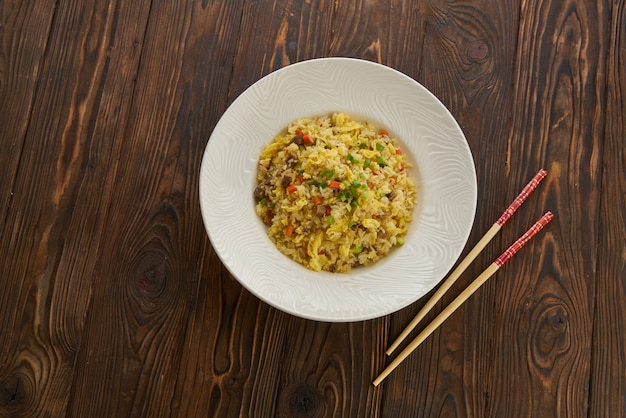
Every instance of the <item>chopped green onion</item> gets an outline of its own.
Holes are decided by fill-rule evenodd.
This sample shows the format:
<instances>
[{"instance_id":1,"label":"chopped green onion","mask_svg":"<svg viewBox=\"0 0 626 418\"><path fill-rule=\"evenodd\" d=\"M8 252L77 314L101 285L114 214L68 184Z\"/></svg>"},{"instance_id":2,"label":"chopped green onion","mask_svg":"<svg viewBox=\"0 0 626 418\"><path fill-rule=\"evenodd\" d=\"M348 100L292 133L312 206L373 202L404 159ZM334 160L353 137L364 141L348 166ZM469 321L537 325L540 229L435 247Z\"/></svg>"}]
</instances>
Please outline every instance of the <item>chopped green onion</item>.
<instances>
[{"instance_id":1,"label":"chopped green onion","mask_svg":"<svg viewBox=\"0 0 626 418\"><path fill-rule=\"evenodd\" d=\"M330 225L334 224L334 222L335 220L333 215L329 215L327 218L327 223Z\"/></svg>"},{"instance_id":2,"label":"chopped green onion","mask_svg":"<svg viewBox=\"0 0 626 418\"><path fill-rule=\"evenodd\" d=\"M335 175L335 170L333 169L329 170L323 170L319 173L323 176L329 179L334 177Z\"/></svg>"},{"instance_id":3,"label":"chopped green onion","mask_svg":"<svg viewBox=\"0 0 626 418\"><path fill-rule=\"evenodd\" d=\"M361 185L361 183L357 181L353 181L351 185L355 189L360 187Z\"/></svg>"},{"instance_id":4,"label":"chopped green onion","mask_svg":"<svg viewBox=\"0 0 626 418\"><path fill-rule=\"evenodd\" d=\"M359 143L359 147L362 149L367 148L367 144L365 143Z\"/></svg>"},{"instance_id":5,"label":"chopped green onion","mask_svg":"<svg viewBox=\"0 0 626 418\"><path fill-rule=\"evenodd\" d=\"M362 172L359 173L359 178L363 179L365 178L365 174Z\"/></svg>"},{"instance_id":6,"label":"chopped green onion","mask_svg":"<svg viewBox=\"0 0 626 418\"><path fill-rule=\"evenodd\" d=\"M354 254L359 254L363 251L363 247L361 246L356 246L358 247L354 247L352 251L353 251Z\"/></svg>"},{"instance_id":7,"label":"chopped green onion","mask_svg":"<svg viewBox=\"0 0 626 418\"><path fill-rule=\"evenodd\" d=\"M382 144L378 143L376 143L376 150L378 151L382 151L384 150L384 146Z\"/></svg>"},{"instance_id":8,"label":"chopped green onion","mask_svg":"<svg viewBox=\"0 0 626 418\"><path fill-rule=\"evenodd\" d=\"M385 161L380 157L378 157L377 160L377 164L382 168L384 168L386 165Z\"/></svg>"},{"instance_id":9,"label":"chopped green onion","mask_svg":"<svg viewBox=\"0 0 626 418\"><path fill-rule=\"evenodd\" d=\"M262 204L260 205L266 206L268 201L268 199L269 198L265 197L263 198L262 198L260 202Z\"/></svg>"},{"instance_id":10,"label":"chopped green onion","mask_svg":"<svg viewBox=\"0 0 626 418\"><path fill-rule=\"evenodd\" d=\"M353 221L353 220L349 222L349 227L351 228L356 225L356 221Z\"/></svg>"},{"instance_id":11,"label":"chopped green onion","mask_svg":"<svg viewBox=\"0 0 626 418\"><path fill-rule=\"evenodd\" d=\"M328 187L328 183L325 181L318 183L318 187L320 187L320 189L326 189L324 188Z\"/></svg>"},{"instance_id":12,"label":"chopped green onion","mask_svg":"<svg viewBox=\"0 0 626 418\"><path fill-rule=\"evenodd\" d=\"M349 161L353 164L354 164L358 163L358 161L352 154L348 153L347 157L348 161Z\"/></svg>"},{"instance_id":13,"label":"chopped green onion","mask_svg":"<svg viewBox=\"0 0 626 418\"><path fill-rule=\"evenodd\" d=\"M368 158L367 160L366 158L363 165L365 169L366 168L370 166L371 162L372 161Z\"/></svg>"}]
</instances>

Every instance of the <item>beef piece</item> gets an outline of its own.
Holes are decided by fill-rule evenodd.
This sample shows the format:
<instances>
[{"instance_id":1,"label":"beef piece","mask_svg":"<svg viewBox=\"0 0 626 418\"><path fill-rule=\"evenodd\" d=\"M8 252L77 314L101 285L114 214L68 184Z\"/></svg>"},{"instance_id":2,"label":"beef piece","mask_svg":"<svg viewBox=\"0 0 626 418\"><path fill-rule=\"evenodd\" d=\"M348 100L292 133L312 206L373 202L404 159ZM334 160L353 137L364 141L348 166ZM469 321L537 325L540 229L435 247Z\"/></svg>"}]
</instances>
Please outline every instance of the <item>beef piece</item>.
<instances>
[{"instance_id":1,"label":"beef piece","mask_svg":"<svg viewBox=\"0 0 626 418\"><path fill-rule=\"evenodd\" d=\"M326 205L315 205L313 208L313 215L318 217L322 217L326 215Z\"/></svg>"},{"instance_id":2,"label":"beef piece","mask_svg":"<svg viewBox=\"0 0 626 418\"><path fill-rule=\"evenodd\" d=\"M286 157L285 159L287 163L295 162L297 158L297 156L295 153L291 152L289 152Z\"/></svg>"},{"instance_id":3,"label":"beef piece","mask_svg":"<svg viewBox=\"0 0 626 418\"><path fill-rule=\"evenodd\" d=\"M260 200L266 197L266 191L264 187L262 186L257 186L254 191L254 195L255 199Z\"/></svg>"},{"instance_id":4,"label":"beef piece","mask_svg":"<svg viewBox=\"0 0 626 418\"><path fill-rule=\"evenodd\" d=\"M299 146L304 144L304 141L302 135L299 134L294 136L292 142Z\"/></svg>"}]
</instances>

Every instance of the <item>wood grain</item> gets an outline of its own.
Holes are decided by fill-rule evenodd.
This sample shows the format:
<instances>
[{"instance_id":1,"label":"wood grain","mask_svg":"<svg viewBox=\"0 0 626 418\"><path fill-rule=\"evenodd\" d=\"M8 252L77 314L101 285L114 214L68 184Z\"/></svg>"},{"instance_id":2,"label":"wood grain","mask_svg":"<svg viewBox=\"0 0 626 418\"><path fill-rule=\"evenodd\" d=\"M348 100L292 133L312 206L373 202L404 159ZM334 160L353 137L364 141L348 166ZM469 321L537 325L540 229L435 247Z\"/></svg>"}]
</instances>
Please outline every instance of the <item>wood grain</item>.
<instances>
[{"instance_id":1,"label":"wood grain","mask_svg":"<svg viewBox=\"0 0 626 418\"><path fill-rule=\"evenodd\" d=\"M324 0L299 1L287 0L280 0L267 4L251 1L246 2L243 10L241 27L234 55L235 59L232 77L228 93L229 102L233 101L248 87L265 75L290 64L303 60L326 56L330 40L332 20L332 2Z\"/></svg>"},{"instance_id":2,"label":"wood grain","mask_svg":"<svg viewBox=\"0 0 626 418\"><path fill-rule=\"evenodd\" d=\"M0 126L0 195L0 242L4 243L3 234L7 219L7 214L16 189L14 184L28 127L33 109L33 103L37 82L40 75L42 63L54 14L54 1L42 1L0 2L0 99L0 114L3 122Z\"/></svg>"},{"instance_id":3,"label":"wood grain","mask_svg":"<svg viewBox=\"0 0 626 418\"><path fill-rule=\"evenodd\" d=\"M197 297L193 303L185 345L190 348L184 352L173 402L172 417L203 416L222 417L231 416L274 416L278 391L279 360L284 349L283 341L287 327L287 314L274 310L246 291L229 274L219 261L215 253L209 250L203 262Z\"/></svg>"},{"instance_id":4,"label":"wood grain","mask_svg":"<svg viewBox=\"0 0 626 418\"><path fill-rule=\"evenodd\" d=\"M190 302L194 299L199 278L199 258L206 242L206 235L202 227L197 196L197 175L207 138L203 133L208 132L215 122L212 106L224 106L224 96L211 96L212 89L226 82L230 65L228 57L223 62L226 73L217 66L209 66L208 51L229 49L230 31L238 21L241 6L238 2L217 3L152 3L144 40L139 40L142 50L130 111L128 126L112 138L123 147L114 184L116 194L109 209L99 261L95 267L94 300L107 302L94 304L87 319L87 332L78 355L73 395L69 408L70 416L169 416L185 339ZM224 43L210 28L223 28Z\"/></svg>"},{"instance_id":5,"label":"wood grain","mask_svg":"<svg viewBox=\"0 0 626 418\"><path fill-rule=\"evenodd\" d=\"M589 417L623 416L626 406L626 303L626 286L624 280L626 269L626 190L626 151L624 145L626 130L624 118L626 107L624 100L626 96L626 6L623 1L611 2L609 23L607 28L609 35L606 66L607 84L604 145L597 267L595 310L590 383L590 400Z\"/></svg>"},{"instance_id":6,"label":"wood grain","mask_svg":"<svg viewBox=\"0 0 626 418\"><path fill-rule=\"evenodd\" d=\"M116 16L106 3L86 7L80 2L65 2L56 11L33 103L20 166L15 178L13 202L20 202L9 208L1 252L0 275L2 282L2 324L0 331L3 340L0 379L4 394L10 399L0 405L0 416L64 416L71 388L74 362L91 296L91 287L97 250L102 236L104 208L111 196L107 174L117 149L109 143L96 140L92 135L100 101L99 94L107 68L107 49ZM111 106L120 107L120 98L115 93Z\"/></svg>"},{"instance_id":7,"label":"wood grain","mask_svg":"<svg viewBox=\"0 0 626 418\"><path fill-rule=\"evenodd\" d=\"M415 34L423 32L422 22L419 18L419 9L421 2L377 0L364 2L336 2L331 43L329 53L334 55L361 58L398 68L402 68L408 75L416 77L419 71L421 56L421 42L415 42Z\"/></svg>"},{"instance_id":8,"label":"wood grain","mask_svg":"<svg viewBox=\"0 0 626 418\"><path fill-rule=\"evenodd\" d=\"M381 320L342 324L321 323L292 318L285 343L285 353L282 363L280 379L280 391L278 399L278 416L285 417L300 416L323 417L343 417L347 416L364 417L376 416L380 408L381 396L382 392L370 384L378 368L382 367L382 357L376 356L384 348L386 324Z\"/></svg>"},{"instance_id":9,"label":"wood grain","mask_svg":"<svg viewBox=\"0 0 626 418\"><path fill-rule=\"evenodd\" d=\"M514 94L518 103L514 109L508 153L511 178L523 181L519 176L531 162L540 162L549 173L537 204L526 207L527 213L538 212L540 207L554 212L555 220L546 232L509 265L506 273L500 276L496 314L493 369L490 379L488 415L528 417L540 416L585 417L588 406L587 390L589 383L589 368L596 258L597 228L604 105L603 66L602 58L606 51L605 29L597 22L604 22L606 10L603 4L574 1L557 3L538 1L525 3L521 12ZM513 230L522 228L527 216L512 219Z\"/></svg>"}]
</instances>

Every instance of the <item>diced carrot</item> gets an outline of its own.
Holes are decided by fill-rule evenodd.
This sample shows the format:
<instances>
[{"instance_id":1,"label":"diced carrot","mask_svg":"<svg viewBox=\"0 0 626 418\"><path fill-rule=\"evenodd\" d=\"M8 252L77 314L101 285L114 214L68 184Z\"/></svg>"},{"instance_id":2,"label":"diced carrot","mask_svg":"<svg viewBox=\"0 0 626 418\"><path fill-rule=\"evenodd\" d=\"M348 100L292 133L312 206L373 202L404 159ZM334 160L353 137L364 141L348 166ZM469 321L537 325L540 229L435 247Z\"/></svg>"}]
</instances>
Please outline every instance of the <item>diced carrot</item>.
<instances>
[{"instance_id":1,"label":"diced carrot","mask_svg":"<svg viewBox=\"0 0 626 418\"><path fill-rule=\"evenodd\" d=\"M397 155L402 155L402 152L398 147L395 152Z\"/></svg>"},{"instance_id":2,"label":"diced carrot","mask_svg":"<svg viewBox=\"0 0 626 418\"><path fill-rule=\"evenodd\" d=\"M312 200L314 205L321 205L323 202L323 198L319 196L314 196Z\"/></svg>"},{"instance_id":3,"label":"diced carrot","mask_svg":"<svg viewBox=\"0 0 626 418\"><path fill-rule=\"evenodd\" d=\"M295 132L296 135L300 135L302 134L302 130L299 128L297 128Z\"/></svg>"},{"instance_id":4,"label":"diced carrot","mask_svg":"<svg viewBox=\"0 0 626 418\"><path fill-rule=\"evenodd\" d=\"M387 136L389 135L387 134L389 134L387 130L383 129L380 130L380 135Z\"/></svg>"},{"instance_id":5,"label":"diced carrot","mask_svg":"<svg viewBox=\"0 0 626 418\"><path fill-rule=\"evenodd\" d=\"M292 236L294 231L294 227L293 224L289 223L287 226L285 234L286 234L286 236L290 237Z\"/></svg>"},{"instance_id":6,"label":"diced carrot","mask_svg":"<svg viewBox=\"0 0 626 418\"><path fill-rule=\"evenodd\" d=\"M297 186L294 184L290 184L286 189L288 193L293 193L297 191Z\"/></svg>"},{"instance_id":7,"label":"diced carrot","mask_svg":"<svg viewBox=\"0 0 626 418\"><path fill-rule=\"evenodd\" d=\"M333 180L329 182L329 187L335 189L340 189L341 183L335 180Z\"/></svg>"},{"instance_id":8,"label":"diced carrot","mask_svg":"<svg viewBox=\"0 0 626 418\"><path fill-rule=\"evenodd\" d=\"M326 216L330 216L331 214L331 208L330 206L326 206L325 210L325 214Z\"/></svg>"},{"instance_id":9,"label":"diced carrot","mask_svg":"<svg viewBox=\"0 0 626 418\"><path fill-rule=\"evenodd\" d=\"M309 145L313 144L313 142L311 136L307 133L305 133L302 137L303 140L305 144Z\"/></svg>"}]
</instances>

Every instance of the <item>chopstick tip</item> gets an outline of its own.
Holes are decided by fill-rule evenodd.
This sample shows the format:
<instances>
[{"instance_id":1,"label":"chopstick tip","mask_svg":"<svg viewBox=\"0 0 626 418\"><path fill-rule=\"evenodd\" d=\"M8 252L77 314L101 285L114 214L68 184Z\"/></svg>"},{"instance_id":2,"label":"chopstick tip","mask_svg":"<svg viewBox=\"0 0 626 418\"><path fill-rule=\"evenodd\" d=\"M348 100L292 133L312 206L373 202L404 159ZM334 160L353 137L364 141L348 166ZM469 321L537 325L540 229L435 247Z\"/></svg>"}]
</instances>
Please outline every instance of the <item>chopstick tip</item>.
<instances>
[{"instance_id":1,"label":"chopstick tip","mask_svg":"<svg viewBox=\"0 0 626 418\"><path fill-rule=\"evenodd\" d=\"M547 172L545 169L541 168L534 177L533 180L534 181L538 184L540 182L547 176Z\"/></svg>"}]
</instances>

